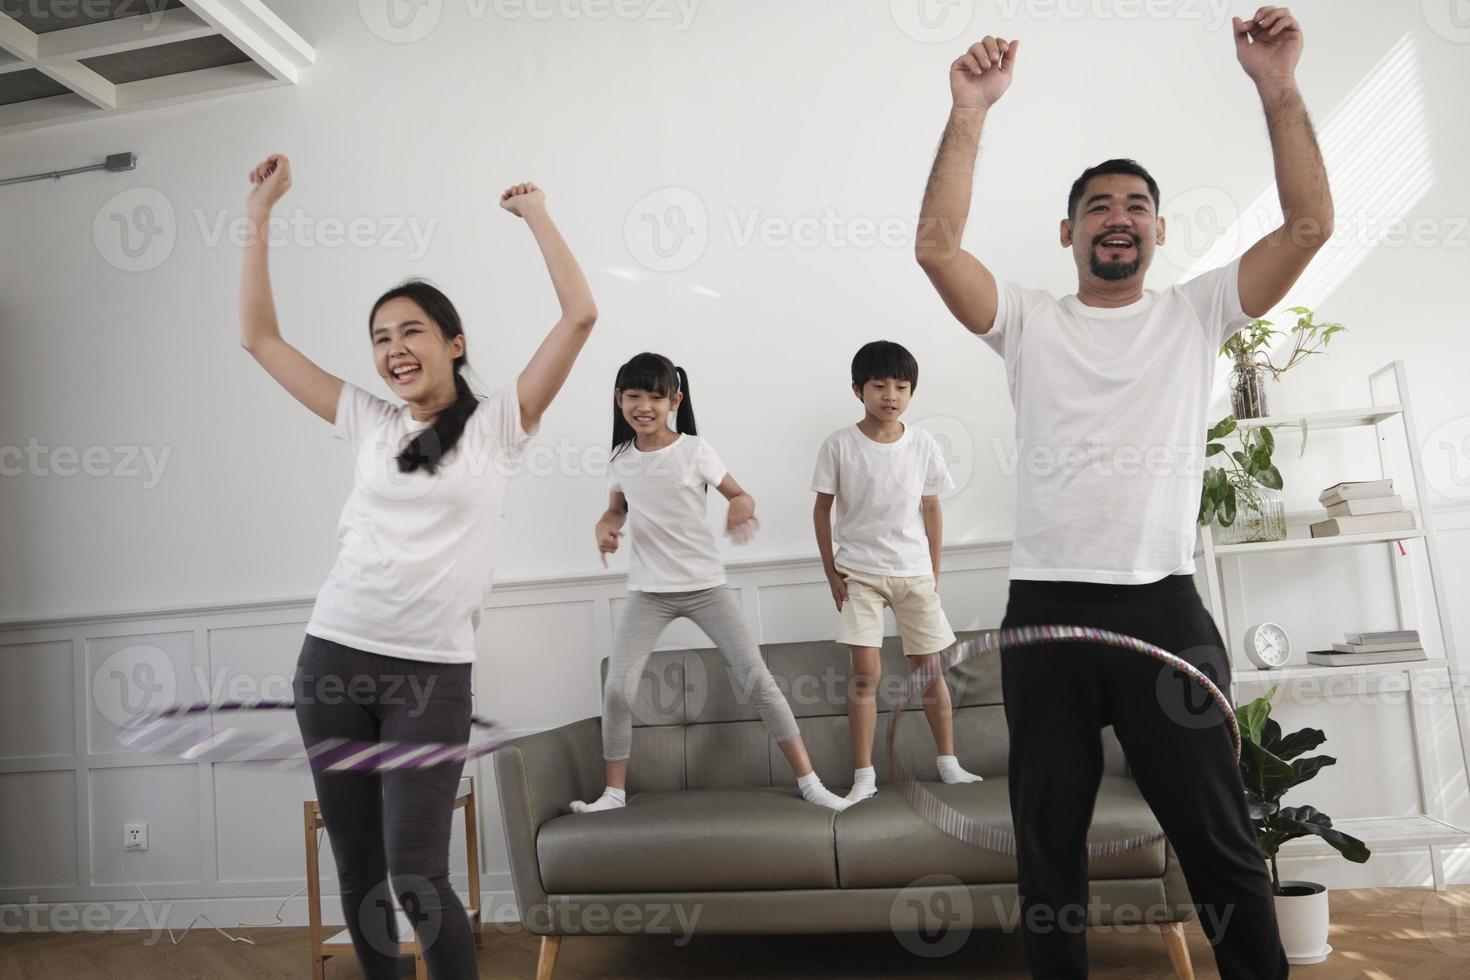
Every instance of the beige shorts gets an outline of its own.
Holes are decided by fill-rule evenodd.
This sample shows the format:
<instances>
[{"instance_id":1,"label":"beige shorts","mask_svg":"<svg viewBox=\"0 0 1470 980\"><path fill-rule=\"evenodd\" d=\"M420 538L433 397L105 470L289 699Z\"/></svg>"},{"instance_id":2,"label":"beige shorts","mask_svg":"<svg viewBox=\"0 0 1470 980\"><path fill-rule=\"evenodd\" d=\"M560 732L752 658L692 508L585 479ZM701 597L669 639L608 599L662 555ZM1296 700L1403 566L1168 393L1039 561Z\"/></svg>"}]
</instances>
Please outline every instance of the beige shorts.
<instances>
[{"instance_id":1,"label":"beige shorts","mask_svg":"<svg viewBox=\"0 0 1470 980\"><path fill-rule=\"evenodd\" d=\"M932 575L900 577L855 571L839 565L836 569L846 581L848 597L841 611L841 624L836 642L851 646L880 647L883 641L885 605L893 610L906 656L923 656L940 652L953 644L956 638L942 609Z\"/></svg>"}]
</instances>

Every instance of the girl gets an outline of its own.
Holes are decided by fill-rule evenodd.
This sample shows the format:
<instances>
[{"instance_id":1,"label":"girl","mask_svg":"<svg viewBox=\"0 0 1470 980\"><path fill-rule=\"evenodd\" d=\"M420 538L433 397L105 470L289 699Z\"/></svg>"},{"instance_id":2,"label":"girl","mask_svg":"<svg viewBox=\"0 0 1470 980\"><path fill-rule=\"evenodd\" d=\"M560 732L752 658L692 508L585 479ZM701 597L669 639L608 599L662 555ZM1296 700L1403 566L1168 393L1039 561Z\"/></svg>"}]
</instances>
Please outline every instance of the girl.
<instances>
[{"instance_id":1,"label":"girl","mask_svg":"<svg viewBox=\"0 0 1470 980\"><path fill-rule=\"evenodd\" d=\"M322 370L281 337L268 278L267 238L260 230L291 183L290 162L277 154L252 171L247 210L253 231L245 253L242 295L242 346L296 399L331 425L356 454L354 486L337 526L342 547L313 608L293 683L298 724L308 745L322 738L464 743L469 736L474 635L491 581L491 556L507 475L565 380L595 321L596 308L580 269L547 213L543 193L533 184L514 185L501 196L500 206L526 221L541 250L561 306L561 316L514 384L481 401L463 378L467 342L458 314L444 293L413 279L383 295L371 308L369 334L377 374L404 405L391 404ZM409 914L433 980L456 980L478 976L472 933L447 875L452 809L463 763L364 775L312 773L338 870L343 911L363 973L372 980L397 977L396 931L390 911L397 904Z\"/></svg>"},{"instance_id":2,"label":"girl","mask_svg":"<svg viewBox=\"0 0 1470 980\"><path fill-rule=\"evenodd\" d=\"M739 544L747 542L757 526L754 499L739 486L696 430L687 374L664 356L643 352L621 367L615 383L609 507L594 530L605 567L608 554L616 552L624 523L632 513L628 604L616 631L604 692L603 732L606 790L594 803L573 802L570 807L578 814L624 807L632 723L629 702L646 661L664 628L675 619L687 616L713 640L726 659L738 691L755 691L757 710L798 778L797 784L804 800L841 811L851 804L825 789L813 770L791 710L765 664L733 596L725 586L725 573L704 515L707 488L712 485L730 502L725 531ZM667 425L671 411L676 417L677 432Z\"/></svg>"}]
</instances>

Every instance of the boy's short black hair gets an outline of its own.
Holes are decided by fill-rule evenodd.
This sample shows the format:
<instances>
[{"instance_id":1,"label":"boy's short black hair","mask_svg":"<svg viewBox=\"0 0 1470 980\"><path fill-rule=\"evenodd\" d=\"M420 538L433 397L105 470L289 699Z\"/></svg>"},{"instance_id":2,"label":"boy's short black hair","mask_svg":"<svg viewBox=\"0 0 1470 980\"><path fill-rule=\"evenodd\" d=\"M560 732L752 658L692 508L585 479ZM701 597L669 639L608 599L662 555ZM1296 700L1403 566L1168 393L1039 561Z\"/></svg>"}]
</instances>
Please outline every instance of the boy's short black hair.
<instances>
[{"instance_id":1,"label":"boy's short black hair","mask_svg":"<svg viewBox=\"0 0 1470 980\"><path fill-rule=\"evenodd\" d=\"M1087 169L1074 181L1069 192L1067 206L1067 217L1075 220L1077 206L1084 192L1087 182L1094 177L1112 174L1123 174L1141 178L1146 185L1157 213L1160 202L1160 192L1155 180L1144 167L1132 159L1114 158L1103 162Z\"/></svg>"},{"instance_id":2,"label":"boy's short black hair","mask_svg":"<svg viewBox=\"0 0 1470 980\"><path fill-rule=\"evenodd\" d=\"M851 366L852 383L861 390L868 381L892 378L910 383L911 391L917 390L918 366L912 354L900 344L888 341L874 341L863 346L855 355Z\"/></svg>"}]
</instances>

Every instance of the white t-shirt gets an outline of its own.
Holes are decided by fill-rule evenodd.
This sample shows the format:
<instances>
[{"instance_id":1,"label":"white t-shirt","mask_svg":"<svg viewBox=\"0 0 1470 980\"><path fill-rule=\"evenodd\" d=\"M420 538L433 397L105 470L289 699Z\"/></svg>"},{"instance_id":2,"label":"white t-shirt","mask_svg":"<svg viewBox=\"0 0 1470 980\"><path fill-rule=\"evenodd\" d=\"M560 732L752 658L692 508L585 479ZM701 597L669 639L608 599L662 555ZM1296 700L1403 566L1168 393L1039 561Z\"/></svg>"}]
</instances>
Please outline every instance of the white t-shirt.
<instances>
[{"instance_id":1,"label":"white t-shirt","mask_svg":"<svg viewBox=\"0 0 1470 980\"><path fill-rule=\"evenodd\" d=\"M820 447L811 486L813 492L835 494L834 561L852 570L896 577L932 576L934 572L922 515L922 497L947 492L955 487L939 444L927 431L906 425L900 438L891 444L872 441L854 423L831 434Z\"/></svg>"},{"instance_id":2,"label":"white t-shirt","mask_svg":"<svg viewBox=\"0 0 1470 980\"><path fill-rule=\"evenodd\" d=\"M522 431L515 384L483 400L468 420L459 441L431 476L422 468L410 474L400 474L396 459L411 437L431 424L413 420L408 405L395 405L344 382L333 431L355 450L356 469L353 488L340 516L337 535L342 548L317 598L306 632L363 651L441 664L475 661L474 635L492 583L494 547L505 485L534 431Z\"/></svg>"},{"instance_id":3,"label":"white t-shirt","mask_svg":"<svg viewBox=\"0 0 1470 980\"><path fill-rule=\"evenodd\" d=\"M701 590L725 584L726 573L706 517L707 489L719 486L728 472L709 444L699 436L681 434L674 442L660 450L642 453L631 443L609 465L608 489L623 493L628 505L627 537L631 554L627 586L630 591L677 592Z\"/></svg>"},{"instance_id":4,"label":"white t-shirt","mask_svg":"<svg viewBox=\"0 0 1470 980\"><path fill-rule=\"evenodd\" d=\"M1003 357L1016 417L1017 514L1010 578L1140 584L1194 571L1194 541L1204 463L1203 451L1211 392L1220 345L1250 320L1239 305L1238 260L1161 291L1147 290L1137 302L1121 308L1086 307L1074 294L1059 298L1009 282L999 283L996 324L979 339Z\"/></svg>"}]
</instances>

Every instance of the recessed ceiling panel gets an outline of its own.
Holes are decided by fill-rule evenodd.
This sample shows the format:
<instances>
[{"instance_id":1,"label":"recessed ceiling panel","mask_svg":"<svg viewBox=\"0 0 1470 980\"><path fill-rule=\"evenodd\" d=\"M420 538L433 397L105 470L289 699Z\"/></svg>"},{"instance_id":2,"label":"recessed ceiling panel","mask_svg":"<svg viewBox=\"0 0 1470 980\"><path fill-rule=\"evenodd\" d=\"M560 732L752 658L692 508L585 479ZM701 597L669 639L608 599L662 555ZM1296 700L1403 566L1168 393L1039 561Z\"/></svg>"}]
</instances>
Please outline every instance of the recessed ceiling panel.
<instances>
[{"instance_id":1,"label":"recessed ceiling panel","mask_svg":"<svg viewBox=\"0 0 1470 980\"><path fill-rule=\"evenodd\" d=\"M0 74L0 105L6 105L51 97L71 93L71 89L37 70L31 69Z\"/></svg>"},{"instance_id":2,"label":"recessed ceiling panel","mask_svg":"<svg viewBox=\"0 0 1470 980\"><path fill-rule=\"evenodd\" d=\"M185 7L183 0L0 0L0 13L6 14L34 33L40 34L98 23L103 21L150 14L165 10Z\"/></svg>"},{"instance_id":3,"label":"recessed ceiling panel","mask_svg":"<svg viewBox=\"0 0 1470 980\"><path fill-rule=\"evenodd\" d=\"M172 105L301 82L301 73L316 61L312 47L266 6L272 0L0 0L0 135L163 105Z\"/></svg>"},{"instance_id":4,"label":"recessed ceiling panel","mask_svg":"<svg viewBox=\"0 0 1470 980\"><path fill-rule=\"evenodd\" d=\"M210 36L202 38L117 53L84 60L80 63L114 84L119 84L250 61L248 56L223 37Z\"/></svg>"}]
</instances>

